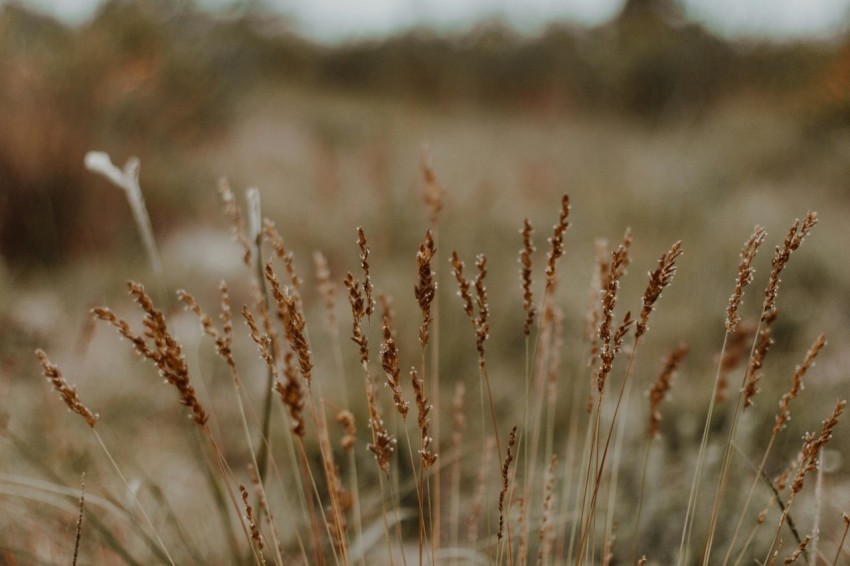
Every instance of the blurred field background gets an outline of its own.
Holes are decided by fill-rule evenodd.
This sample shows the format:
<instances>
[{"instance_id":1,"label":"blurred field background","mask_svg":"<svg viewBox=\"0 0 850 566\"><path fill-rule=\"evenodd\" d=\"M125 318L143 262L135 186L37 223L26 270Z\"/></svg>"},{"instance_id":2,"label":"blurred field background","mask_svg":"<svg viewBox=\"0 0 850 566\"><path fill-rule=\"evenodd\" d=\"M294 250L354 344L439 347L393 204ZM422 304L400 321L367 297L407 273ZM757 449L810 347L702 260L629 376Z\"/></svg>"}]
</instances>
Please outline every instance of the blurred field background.
<instances>
[{"instance_id":1,"label":"blurred field background","mask_svg":"<svg viewBox=\"0 0 850 566\"><path fill-rule=\"evenodd\" d=\"M334 376L331 352L321 343L324 316L313 276L312 252L323 251L338 285L340 331L345 338L351 326L341 276L359 268L355 226L368 234L375 285L394 297L402 355L416 358L415 252L429 223L419 163L424 144L446 193L439 221L440 365L443 383L464 379L477 392L474 338L456 295L447 257L455 248L471 268L475 253L487 253L493 319L487 353L501 418L514 419L525 356L517 259L523 217L535 225L537 285L562 193L572 196L572 213L557 298L565 313L564 423L583 348L580 336L598 237L616 245L627 225L634 231L633 262L620 295L621 308L638 311L647 271L674 240L683 239L685 252L672 285L660 300L638 362L637 387L643 393L660 368L660 358L682 339L692 346L662 424L666 468L655 470L657 485L687 486L723 337L724 309L734 285L740 247L757 222L769 232L744 309L745 319L757 320L771 253L795 218L816 209L821 221L783 275L774 345L756 406L743 425L743 445L760 446L773 423L776 403L808 347L822 331L829 342L769 466L775 472L797 451L802 433L817 428L838 397L847 396L850 361L850 186L850 35L795 39L720 37L696 21L674 0L630 0L611 21L592 27L558 21L531 35L495 18L458 32L418 28L387 37L325 44L306 38L289 20L258 5L207 12L187 1L106 1L89 21L71 27L16 1L0 4L0 474L0 549L20 563L67 563L76 503L23 482L49 481L76 490L82 470L93 494L120 499L122 491L76 417L67 414L42 378L32 350L43 347L102 419L102 433L150 499L160 490L176 514L205 513L189 488L195 477L191 432L173 396L109 329L91 325L89 308L104 303L132 317L125 281L131 278L156 287L124 195L82 165L87 150L106 150L120 166L132 155L141 159L141 182L165 269L163 305L171 309L210 398L227 382L191 317L180 314L172 291L184 287L215 313L218 279L229 280L238 306L250 295L249 272L242 264L215 188L225 176L240 197L247 186L260 187L264 214L276 222L306 283L304 293L320 381ZM840 512L850 512L850 480L846 424L841 424L825 478L829 496L820 502L822 545L832 550L841 536ZM237 323L247 388L259 400L264 380L254 350ZM684 501L674 499L645 510L647 525L683 514ZM355 346L344 340L349 392L362 403ZM646 548L665 548L673 555L680 530L658 527ZM220 398L220 425L225 437L232 408ZM646 419L643 399L637 392L633 419ZM87 556L91 563L116 559L106 550ZM201 526L189 524L189 540L203 540ZM444 386L441 404L449 407L452 389ZM126 546L139 558L145 551L131 541Z\"/></svg>"}]
</instances>

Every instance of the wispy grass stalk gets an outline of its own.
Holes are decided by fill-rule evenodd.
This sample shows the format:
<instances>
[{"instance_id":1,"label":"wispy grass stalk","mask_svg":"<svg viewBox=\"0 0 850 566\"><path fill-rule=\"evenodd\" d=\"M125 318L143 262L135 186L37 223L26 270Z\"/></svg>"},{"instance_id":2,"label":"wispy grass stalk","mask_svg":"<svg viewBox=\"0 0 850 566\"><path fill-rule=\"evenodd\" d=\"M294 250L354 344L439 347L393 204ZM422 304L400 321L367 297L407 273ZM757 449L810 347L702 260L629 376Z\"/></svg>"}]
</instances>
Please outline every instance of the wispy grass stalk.
<instances>
[{"instance_id":1,"label":"wispy grass stalk","mask_svg":"<svg viewBox=\"0 0 850 566\"><path fill-rule=\"evenodd\" d=\"M103 176L125 192L138 230L143 242L152 269L161 292L163 283L162 278L162 265L156 245L150 219L145 204L139 181L140 160L136 157L130 157L121 170L112 163L110 156L106 152L90 151L85 154L84 162L87 169Z\"/></svg>"},{"instance_id":2,"label":"wispy grass stalk","mask_svg":"<svg viewBox=\"0 0 850 566\"><path fill-rule=\"evenodd\" d=\"M746 287L752 282L755 270L751 265L765 237L765 230L757 224L752 234L745 243L740 254L740 260L737 272L735 287L728 304L724 338L719 355L720 360L715 376L712 394L704 425L683 525L677 564L681 566L687 560L695 513L703 471L703 462L708 442L710 427L716 403L720 400L721 387L725 369L723 362L730 336L736 331L741 319L738 313ZM755 348L755 341L751 348L748 360L752 360L752 354ZM745 377L749 371L750 361L744 373Z\"/></svg>"},{"instance_id":3,"label":"wispy grass stalk","mask_svg":"<svg viewBox=\"0 0 850 566\"><path fill-rule=\"evenodd\" d=\"M782 245L776 248L772 262L772 267L765 293L761 318L762 323L771 324L776 316L777 309L776 304L781 274L788 262L793 252L797 250L803 241L817 223L817 213L810 211L802 221L797 219L790 229ZM752 393L751 388L745 387L746 381L742 386L732 417L728 438L724 451L707 539L703 550L702 565L706 566L709 562L714 535L719 515L719 511L727 480L732 454L733 445L742 404L745 405ZM727 336L731 324L727 319ZM742 252L742 266L745 260ZM751 357L750 366L755 362ZM741 269L739 266L739 277Z\"/></svg>"}]
</instances>

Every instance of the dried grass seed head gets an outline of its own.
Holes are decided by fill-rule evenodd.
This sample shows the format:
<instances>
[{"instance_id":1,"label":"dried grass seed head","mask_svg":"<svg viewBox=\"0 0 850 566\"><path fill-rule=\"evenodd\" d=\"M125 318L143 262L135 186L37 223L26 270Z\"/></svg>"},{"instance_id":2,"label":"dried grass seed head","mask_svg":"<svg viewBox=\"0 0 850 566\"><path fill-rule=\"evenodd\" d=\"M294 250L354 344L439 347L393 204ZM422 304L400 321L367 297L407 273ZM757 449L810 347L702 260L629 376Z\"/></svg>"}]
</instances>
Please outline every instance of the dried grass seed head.
<instances>
[{"instance_id":1,"label":"dried grass seed head","mask_svg":"<svg viewBox=\"0 0 850 566\"><path fill-rule=\"evenodd\" d=\"M600 356L600 364L596 376L596 387L601 399L601 395L604 389L607 378L613 367L613 363L617 355L621 350L624 339L634 322L629 311L628 311L609 342L604 344Z\"/></svg>"},{"instance_id":2,"label":"dried grass seed head","mask_svg":"<svg viewBox=\"0 0 850 566\"><path fill-rule=\"evenodd\" d=\"M687 354L689 350L687 343L682 342L669 354L664 359L663 368L658 377L650 389L649 393L650 405L650 420L648 432L650 438L654 438L658 436L661 417L659 410L661 402L665 400L672 385L673 378L677 369L681 362Z\"/></svg>"},{"instance_id":3,"label":"dried grass seed head","mask_svg":"<svg viewBox=\"0 0 850 566\"><path fill-rule=\"evenodd\" d=\"M784 565L786 566L791 564L797 561L800 556L806 549L808 545L812 539L812 535L806 535L803 541L801 541L796 550L784 560Z\"/></svg>"},{"instance_id":4,"label":"dried grass seed head","mask_svg":"<svg viewBox=\"0 0 850 566\"><path fill-rule=\"evenodd\" d=\"M752 234L745 243L741 251L740 256L741 260L739 264L738 273L735 289L730 298L727 310L726 326L727 332L731 333L735 331L741 319L738 313L738 309L742 303L744 289L752 282L755 270L751 265L761 245L765 241L766 232L761 226L756 225Z\"/></svg>"},{"instance_id":5,"label":"dried grass seed head","mask_svg":"<svg viewBox=\"0 0 850 566\"><path fill-rule=\"evenodd\" d=\"M409 403L403 400L402 395L400 377L400 364L398 351L390 325L390 319L385 315L383 325L383 342L381 346L381 364L386 376L387 384L392 392L393 400L396 407L403 419L406 419L409 409Z\"/></svg>"},{"instance_id":6,"label":"dried grass seed head","mask_svg":"<svg viewBox=\"0 0 850 566\"><path fill-rule=\"evenodd\" d=\"M243 305L242 312L243 318L249 329L249 334L251 338L255 343L260 351L260 355L274 375L277 375L277 370L271 350L271 338L261 332L257 324L254 316L247 305Z\"/></svg>"},{"instance_id":7,"label":"dried grass seed head","mask_svg":"<svg viewBox=\"0 0 850 566\"><path fill-rule=\"evenodd\" d=\"M430 222L432 226L436 225L441 210L443 206L443 198L445 190L437 178L432 165L432 157L426 144L422 147L420 161L423 179L425 184L423 194L425 203L429 211Z\"/></svg>"},{"instance_id":8,"label":"dried grass seed head","mask_svg":"<svg viewBox=\"0 0 850 566\"><path fill-rule=\"evenodd\" d=\"M415 392L418 415L418 425L421 435L421 446L419 453L422 459L423 470L428 470L437 460L437 454L431 451L431 447L433 440L429 435L430 418L429 414L433 407L429 404L425 392L425 387L422 378L418 376L415 368L411 368L410 375L413 388Z\"/></svg>"},{"instance_id":9,"label":"dried grass seed head","mask_svg":"<svg viewBox=\"0 0 850 566\"><path fill-rule=\"evenodd\" d=\"M489 336L489 309L486 286L483 284L487 274L487 257L483 254L479 254L476 259L476 265L478 272L474 282L474 287L476 291L476 305L478 309L478 314L475 320L476 340L476 344L479 355L479 359L483 364L484 354L484 345Z\"/></svg>"},{"instance_id":10,"label":"dried grass seed head","mask_svg":"<svg viewBox=\"0 0 850 566\"><path fill-rule=\"evenodd\" d=\"M540 542L540 549L538 553L538 563L549 563L549 557L555 534L554 523L554 512L555 500L554 496L555 476L555 470L557 463L557 456L553 453L544 475L544 485L543 514L540 528L538 534L538 539Z\"/></svg>"},{"instance_id":11,"label":"dried grass seed head","mask_svg":"<svg viewBox=\"0 0 850 566\"><path fill-rule=\"evenodd\" d=\"M396 440L386 429L378 405L377 391L374 386L371 379L366 379L366 388L367 402L369 417L369 426L372 433L373 442L367 445L367 449L372 452L380 469L385 473L389 472L389 467L391 456L395 449Z\"/></svg>"},{"instance_id":12,"label":"dried grass seed head","mask_svg":"<svg viewBox=\"0 0 850 566\"><path fill-rule=\"evenodd\" d=\"M360 255L361 267L364 273L363 286L363 290L365 297L365 315L370 318L374 310L375 304L375 300L373 296L373 287L370 274L370 267L368 262L369 250L366 238L365 233L362 227L357 227L358 237L357 241L360 251Z\"/></svg>"},{"instance_id":13,"label":"dried grass seed head","mask_svg":"<svg viewBox=\"0 0 850 566\"><path fill-rule=\"evenodd\" d=\"M436 253L435 245L431 230L428 230L417 254L418 282L414 289L415 297L422 313L423 319L419 332L419 341L423 347L427 345L430 339L431 304L436 294L437 285L435 279L435 274L431 267L431 262Z\"/></svg>"},{"instance_id":14,"label":"dried grass seed head","mask_svg":"<svg viewBox=\"0 0 850 566\"><path fill-rule=\"evenodd\" d=\"M375 442L368 444L367 447L374 455L380 469L385 473L389 472L389 467L391 456L395 449L396 439L389 435L385 428L375 433Z\"/></svg>"},{"instance_id":15,"label":"dried grass seed head","mask_svg":"<svg viewBox=\"0 0 850 566\"><path fill-rule=\"evenodd\" d=\"M763 321L761 330L759 332L758 340L750 358L744 390L744 408L750 407L753 403L753 398L759 391L757 386L762 377L761 370L763 366L766 356L774 342L772 335L772 325L775 321L778 314L778 310L774 309L767 318Z\"/></svg>"},{"instance_id":16,"label":"dried grass seed head","mask_svg":"<svg viewBox=\"0 0 850 566\"><path fill-rule=\"evenodd\" d=\"M499 497L499 526L497 536L498 540L502 539L504 535L504 504L509 485L509 474L510 466L514 458L513 453L513 449L516 443L517 427L518 426L514 425L509 435L509 439L506 456L501 470L502 486Z\"/></svg>"},{"instance_id":17,"label":"dried grass seed head","mask_svg":"<svg viewBox=\"0 0 850 566\"><path fill-rule=\"evenodd\" d=\"M768 284L765 291L762 319L764 320L776 310L776 302L781 273L787 264L792 253L796 251L818 221L817 213L810 211L802 221L796 220L790 229L782 245L777 247L772 261L772 266Z\"/></svg>"},{"instance_id":18,"label":"dried grass seed head","mask_svg":"<svg viewBox=\"0 0 850 566\"><path fill-rule=\"evenodd\" d=\"M526 316L523 327L524 334L529 337L536 313L533 303L532 282L532 256L535 249L532 240L533 227L527 218L524 218L523 227L520 231L523 241L523 246L519 254L520 272L521 286L523 294L523 306Z\"/></svg>"},{"instance_id":19,"label":"dried grass seed head","mask_svg":"<svg viewBox=\"0 0 850 566\"><path fill-rule=\"evenodd\" d=\"M267 263L265 269L266 278L270 283L273 295L277 304L278 316L283 324L288 344L298 357L300 371L309 388L311 386L313 365L312 354L307 341L305 331L306 322L297 302L288 289L281 285L270 263Z\"/></svg>"},{"instance_id":20,"label":"dried grass seed head","mask_svg":"<svg viewBox=\"0 0 850 566\"><path fill-rule=\"evenodd\" d=\"M250 266L253 254L251 245L246 235L245 225L241 210L232 191L226 178L222 178L219 182L218 189L223 205L225 214L232 224L234 236L237 241L244 250L243 261L245 264Z\"/></svg>"},{"instance_id":21,"label":"dried grass seed head","mask_svg":"<svg viewBox=\"0 0 850 566\"><path fill-rule=\"evenodd\" d=\"M74 386L68 384L58 367L50 362L46 353L42 349L37 349L35 353L41 363L43 374L53 386L56 391L59 392L64 402L71 411L78 414L84 418L89 427L94 428L99 416L88 409L81 401Z\"/></svg>"},{"instance_id":22,"label":"dried grass seed head","mask_svg":"<svg viewBox=\"0 0 850 566\"><path fill-rule=\"evenodd\" d=\"M369 358L368 339L363 331L362 324L362 320L366 313L366 304L361 289L361 285L351 272L347 272L344 283L349 292L349 301L351 306L353 319L351 340L358 345L361 364L365 367L368 363Z\"/></svg>"},{"instance_id":23,"label":"dried grass seed head","mask_svg":"<svg viewBox=\"0 0 850 566\"><path fill-rule=\"evenodd\" d=\"M336 307L335 286L331 280L331 276L327 261L324 255L316 250L313 254L318 290L323 299L327 314L328 326L332 333L336 331Z\"/></svg>"},{"instance_id":24,"label":"dried grass seed head","mask_svg":"<svg viewBox=\"0 0 850 566\"><path fill-rule=\"evenodd\" d=\"M297 275L294 265L294 254L286 248L282 237L276 228L274 222L267 218L263 218L262 225L262 231L275 253L276 257L282 260L285 270L290 281L291 293L298 298L303 280Z\"/></svg>"},{"instance_id":25,"label":"dried grass seed head","mask_svg":"<svg viewBox=\"0 0 850 566\"><path fill-rule=\"evenodd\" d=\"M620 278L624 275L630 262L628 251L632 242L630 229L626 229L623 242L611 253L611 261L607 265L606 277L602 285L601 314L598 334L603 350L610 349L611 339L611 331L613 323L613 312L616 306Z\"/></svg>"},{"instance_id":26,"label":"dried grass seed head","mask_svg":"<svg viewBox=\"0 0 850 566\"><path fill-rule=\"evenodd\" d=\"M547 264L545 272L547 292L555 287L557 280L557 263L564 252L564 235L569 225L568 220L570 209L570 202L568 194L564 194L562 197L561 209L559 219L553 228L553 236L549 239L550 249L547 255Z\"/></svg>"},{"instance_id":27,"label":"dried grass seed head","mask_svg":"<svg viewBox=\"0 0 850 566\"><path fill-rule=\"evenodd\" d=\"M792 496L802 490L805 477L818 466L820 451L829 441L832 437L832 432L836 425L847 404L847 400L842 400L837 402L835 407L831 416L823 422L821 430L819 434L807 433L804 437L804 444L801 452L802 460L796 476L791 485L791 492Z\"/></svg>"},{"instance_id":28,"label":"dried grass seed head","mask_svg":"<svg viewBox=\"0 0 850 566\"><path fill-rule=\"evenodd\" d=\"M296 376L296 372L293 360L294 356L291 352L287 352L284 358L284 369L283 373L286 379L285 383L276 380L274 387L280 396L281 400L287 408L289 412L291 421L291 429L294 434L303 438L305 433L306 424L303 416L304 398L304 394L301 386Z\"/></svg>"},{"instance_id":29,"label":"dried grass seed head","mask_svg":"<svg viewBox=\"0 0 850 566\"><path fill-rule=\"evenodd\" d=\"M353 448L356 441L356 431L354 415L348 410L342 410L336 415L336 420L343 428L345 434L340 441L340 445L345 452L350 453Z\"/></svg>"},{"instance_id":30,"label":"dried grass seed head","mask_svg":"<svg viewBox=\"0 0 850 566\"><path fill-rule=\"evenodd\" d=\"M464 264L460 259L456 251L452 251L450 260L452 267L452 271L458 283L459 289L457 294L462 298L464 311L470 319L474 322L475 316L470 284L463 274Z\"/></svg>"},{"instance_id":31,"label":"dried grass seed head","mask_svg":"<svg viewBox=\"0 0 850 566\"><path fill-rule=\"evenodd\" d=\"M204 426L208 419L208 415L200 403L190 381L188 367L180 344L169 331L166 320L162 312L157 309L141 284L133 281L128 282L129 291L145 314L143 321L144 331L142 335L136 335L131 331L128 323L118 317L107 308L97 308L93 311L96 317L113 325L121 335L130 340L138 354L149 359L156 365L164 379L178 389L181 403L191 409L193 419L199 426Z\"/></svg>"},{"instance_id":32,"label":"dried grass seed head","mask_svg":"<svg viewBox=\"0 0 850 566\"><path fill-rule=\"evenodd\" d=\"M235 369L236 365L232 352L232 326L229 296L226 282L220 282L221 308L220 318L223 323L222 332L216 328L211 318L200 306L192 295L186 291L181 289L177 291L178 299L190 310L194 313L201 323L203 332L215 341L217 352L231 368Z\"/></svg>"},{"instance_id":33,"label":"dried grass seed head","mask_svg":"<svg viewBox=\"0 0 850 566\"><path fill-rule=\"evenodd\" d=\"M250 530L251 538L260 552L264 547L263 538L260 531L257 519L255 515L252 507L249 502L249 495L245 486L240 483L239 488L245 511L245 516ZM261 562L265 564L264 558Z\"/></svg>"},{"instance_id":34,"label":"dried grass seed head","mask_svg":"<svg viewBox=\"0 0 850 566\"><path fill-rule=\"evenodd\" d=\"M657 266L654 271L649 272L649 281L642 300L643 306L636 326L635 339L637 339L646 332L648 325L647 326L649 316L662 292L671 282L676 270L676 261L682 253L682 241L680 240L671 245L673 246L659 258Z\"/></svg>"},{"instance_id":35,"label":"dried grass seed head","mask_svg":"<svg viewBox=\"0 0 850 566\"><path fill-rule=\"evenodd\" d=\"M802 364L796 367L792 380L791 388L782 397L779 403L780 410L776 417L774 426L772 432L775 435L783 428L790 419L790 402L798 396L804 388L803 378L810 368L814 365L816 357L826 344L825 335L820 335L809 349Z\"/></svg>"}]
</instances>

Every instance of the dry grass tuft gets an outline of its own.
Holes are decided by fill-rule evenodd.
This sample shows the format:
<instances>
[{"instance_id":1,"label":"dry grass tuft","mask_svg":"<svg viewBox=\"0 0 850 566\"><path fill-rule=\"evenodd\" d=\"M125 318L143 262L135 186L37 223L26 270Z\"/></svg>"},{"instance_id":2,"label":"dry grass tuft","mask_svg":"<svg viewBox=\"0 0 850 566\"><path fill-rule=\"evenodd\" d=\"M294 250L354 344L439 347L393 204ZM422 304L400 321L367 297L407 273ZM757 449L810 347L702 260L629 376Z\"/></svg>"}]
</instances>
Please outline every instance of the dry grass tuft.
<instances>
[{"instance_id":1,"label":"dry grass tuft","mask_svg":"<svg viewBox=\"0 0 850 566\"><path fill-rule=\"evenodd\" d=\"M431 225L417 249L414 291L395 306L381 288L364 228L356 227L358 277L350 272L334 281L324 255L314 251L315 288L306 287L295 271L294 256L272 221L260 217L258 191L251 190L248 234L233 192L223 182L219 190L249 266L247 282L218 285L219 313L204 312L202 296L179 290L176 296L215 344L215 368L229 370L237 393L225 403L200 403L193 385L217 392L215 372L203 383L192 377L172 322L137 282L128 287L143 316L140 332L107 307L92 311L130 341L137 354L152 361L210 442L204 461L213 505L221 513L222 546L230 545L229 563L371 564L404 562L418 550L420 564L462 561L508 564L648 564L647 549L662 563L709 564L715 534L729 564L767 555L761 563L823 560L817 546L818 521L803 528L809 517L802 494L809 474L817 469L847 403L841 400L817 433L806 434L800 455L772 482L776 461L792 459L787 441L775 440L789 426L791 411L827 341L820 334L796 369L775 413L760 407L743 414L761 385L770 394L766 354L787 344L792 325L777 326L777 290L787 262L818 221L814 212L794 224L774 255L758 325L742 320L741 306L765 232L757 225L739 255L735 288L728 302L714 388L705 414L687 396L687 411L706 421L697 458L678 457L692 453L687 425L665 439L659 433L663 412L671 430L681 425L675 404L662 408L689 347L677 336L653 384L642 381L638 351L660 347L644 338L659 300L684 262L681 241L677 241L650 266L647 286L635 289L625 277L632 260L630 229L616 247L597 240L583 336L563 299L575 296L575 280L558 274L570 221L570 198L563 195L545 263L545 286L534 304L532 221L523 219L518 263L520 283L511 302L502 294L508 280L496 272L504 258L479 252L469 274L456 251L448 257L460 299L453 313L439 312L437 280L437 224L444 192L423 152L422 173ZM167 563L202 562L204 553L190 546L197 533L184 534L180 507L149 516L108 450L107 454L141 512L140 539L126 543L87 511L86 529L98 528L133 560L135 553ZM36 351L43 372L71 410L84 417L101 444L97 420L41 349ZM352 313L351 342L339 340L335 284L344 284ZM739 402L720 418L712 413L734 368L741 368ZM400 375L404 345L419 343L408 386ZM710 521L697 513L703 502L698 491L717 481ZM467 316L476 342L459 340L461 330L439 324ZM359 364L366 398L353 399L346 389ZM380 381L370 366L369 340L380 339ZM243 297L241 334L234 331L231 297ZM691 341L693 362L712 358L703 340ZM307 316L324 318L328 331L309 337ZM693 473L686 510L678 477ZM819 471L814 506L819 507L828 467ZM240 364L244 381L235 368L246 352L259 352L261 360ZM504 304L525 316L500 318L495 307ZM408 461L396 454L398 437L406 440ZM489 339L502 330L524 343ZM79 497L77 545L81 530L85 495ZM692 539L702 536L702 555L693 557ZM639 389L648 390L648 424L639 425L647 408ZM805 424L811 413L799 406L793 416ZM333 384L313 383L314 375L333 375ZM841 537L837 526L822 539L832 544ZM367 449L377 464L360 471ZM243 440L232 432L235 417L241 418ZM464 396L473 383L479 391L471 404ZM439 380L453 388L453 396L441 395ZM668 542L681 529L679 553ZM521 416L506 438L505 421ZM357 431L354 415L365 415L365 426ZM381 317L380 331L370 323L376 310ZM751 497L763 513L748 513ZM850 517L844 514L843 537L850 531ZM392 396L379 399L382 380ZM415 402L416 424L406 421ZM706 454L724 451L718 464ZM834 563L844 556L842 537ZM765 526L779 516L775 533ZM525 390L515 377L524 370Z\"/></svg>"}]
</instances>

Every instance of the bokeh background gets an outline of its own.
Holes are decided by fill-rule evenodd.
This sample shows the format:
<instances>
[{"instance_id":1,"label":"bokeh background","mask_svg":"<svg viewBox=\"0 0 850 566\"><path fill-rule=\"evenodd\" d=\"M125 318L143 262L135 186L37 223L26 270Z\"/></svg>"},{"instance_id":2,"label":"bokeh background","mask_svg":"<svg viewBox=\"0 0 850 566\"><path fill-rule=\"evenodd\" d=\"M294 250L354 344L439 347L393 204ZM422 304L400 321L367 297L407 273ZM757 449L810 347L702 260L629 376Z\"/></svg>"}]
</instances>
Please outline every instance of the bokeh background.
<instances>
[{"instance_id":1,"label":"bokeh background","mask_svg":"<svg viewBox=\"0 0 850 566\"><path fill-rule=\"evenodd\" d=\"M807 348L821 331L830 342L772 469L778 469L847 389L850 358L850 254L847 225L850 214L850 13L846 2L794 3L635 0L557 5L553 3L307 3L110 0L102 2L1 2L0 9L0 396L4 439L0 470L23 477L45 477L45 465L70 486L91 463L93 446L59 434L69 419L43 381L31 350L43 346L110 423L109 436L139 439L139 446L117 448L131 466L152 466L145 453L173 452L163 414L182 419L179 408L107 330L90 325L88 308L105 303L132 313L124 282L131 278L155 284L124 194L82 165L87 150L106 150L120 166L132 155L141 159L141 182L165 269L163 289L188 288L212 312L219 278L234 282L236 301L249 297L250 285L217 195L218 180L226 176L240 199L246 186L260 187L264 214L277 223L304 278L307 311L318 329L323 316L313 276L312 253L322 250L337 281L358 267L355 226L363 226L369 238L375 284L395 297L401 345L415 361L415 252L429 223L420 165L424 147L446 192L440 217L441 371L448 379L475 379L474 339L455 296L447 260L453 248L471 265L476 253L488 254L493 320L489 356L504 418L518 411L511 403L524 364L521 300L516 260L523 217L536 225L538 286L548 236L564 192L572 197L572 215L558 295L564 309L568 380L580 375L581 331L598 237L616 243L628 225L635 236L633 265L622 291L624 308L639 310L646 272L675 239L685 240L680 270L654 316L641 361L641 390L645 389L673 344L686 339L693 349L665 423L673 476L682 474L703 420L741 245L758 222L769 231L745 317L756 319L770 254L794 219L817 209L821 222L784 274L776 341L758 414L748 425L755 445L772 424L775 403ZM30 500L10 495L8 502L27 519L0 518L0 547L45 518ZM831 495L823 514L849 510L848 465L836 452ZM176 457L169 472L177 501L188 464ZM345 351L354 383L360 383L353 346ZM340 327L345 334L349 321L340 284ZM333 366L316 344L319 367L331 375ZM656 543L674 545L677 533L658 532ZM16 549L47 544L35 534Z\"/></svg>"}]
</instances>

